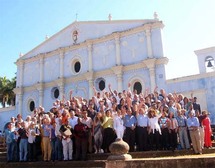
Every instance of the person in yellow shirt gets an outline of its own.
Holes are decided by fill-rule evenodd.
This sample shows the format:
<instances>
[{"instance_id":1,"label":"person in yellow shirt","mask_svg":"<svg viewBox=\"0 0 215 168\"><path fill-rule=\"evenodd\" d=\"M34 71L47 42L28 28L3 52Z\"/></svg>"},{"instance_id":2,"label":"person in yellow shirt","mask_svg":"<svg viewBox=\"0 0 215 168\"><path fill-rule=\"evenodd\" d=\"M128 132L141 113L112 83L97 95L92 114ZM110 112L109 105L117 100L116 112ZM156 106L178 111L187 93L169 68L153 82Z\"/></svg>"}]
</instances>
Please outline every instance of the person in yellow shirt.
<instances>
[{"instance_id":1,"label":"person in yellow shirt","mask_svg":"<svg viewBox=\"0 0 215 168\"><path fill-rule=\"evenodd\" d=\"M102 125L103 129L103 142L102 147L105 153L110 152L109 149L110 144L115 141L116 137L116 135L113 128L113 120L110 109L108 109L107 111L106 109L105 115L103 117L103 121L101 125Z\"/></svg>"}]
</instances>

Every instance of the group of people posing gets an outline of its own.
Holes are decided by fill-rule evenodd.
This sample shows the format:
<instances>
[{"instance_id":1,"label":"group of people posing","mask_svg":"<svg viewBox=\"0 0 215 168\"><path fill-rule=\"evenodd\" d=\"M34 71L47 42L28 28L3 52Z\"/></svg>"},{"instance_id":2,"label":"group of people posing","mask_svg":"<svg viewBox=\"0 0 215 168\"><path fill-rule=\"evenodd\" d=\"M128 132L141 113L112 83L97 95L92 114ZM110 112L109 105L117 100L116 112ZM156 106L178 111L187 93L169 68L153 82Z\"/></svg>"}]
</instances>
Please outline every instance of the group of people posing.
<instances>
[{"instance_id":1,"label":"group of people posing","mask_svg":"<svg viewBox=\"0 0 215 168\"><path fill-rule=\"evenodd\" d=\"M69 100L57 100L53 103L53 107L48 112L42 107L35 108L32 114L23 119L19 113L16 117L12 117L5 130L5 136L7 147L7 156L8 162L13 161L36 161L41 154L43 161L70 160L87 160L87 153L98 153L109 152L109 145L118 138L123 139L130 147L129 152L153 150L160 150L193 149L194 153L201 154L204 147L208 148L212 147L211 138L212 133L210 119L206 110L202 111L196 97L185 97L181 94L172 93L166 94L164 88L158 91L156 87L153 93L148 93L147 89L144 93L137 94L137 91L132 92L128 89L121 92L113 91L109 84L109 91L97 92L94 87L95 95L89 100L79 97L73 97L71 91Z\"/></svg>"}]
</instances>

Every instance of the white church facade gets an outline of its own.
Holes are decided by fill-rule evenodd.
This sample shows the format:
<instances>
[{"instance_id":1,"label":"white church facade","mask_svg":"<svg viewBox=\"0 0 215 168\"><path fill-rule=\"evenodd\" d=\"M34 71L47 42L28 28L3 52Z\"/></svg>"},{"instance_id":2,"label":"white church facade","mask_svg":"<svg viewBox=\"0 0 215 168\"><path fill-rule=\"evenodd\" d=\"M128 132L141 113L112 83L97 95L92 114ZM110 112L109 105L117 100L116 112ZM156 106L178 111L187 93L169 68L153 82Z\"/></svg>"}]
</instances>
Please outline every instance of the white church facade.
<instances>
[{"instance_id":1,"label":"white church facade","mask_svg":"<svg viewBox=\"0 0 215 168\"><path fill-rule=\"evenodd\" d=\"M215 52L215 47L195 51L198 59L200 74L168 80L166 80L165 70L165 66L168 62L168 58L164 56L162 40L162 29L164 25L155 15L154 19L136 20L125 20L115 21L110 19L106 21L76 21L51 37L46 39L43 43L33 49L24 55L20 56L16 63L17 67L17 86L14 90L16 94L16 106L5 110L0 110L0 130L11 116L15 116L20 113L25 117L31 113L34 107L43 106L47 111L51 108L53 103L56 99L69 98L69 92L72 91L74 96L81 96L89 100L93 95L93 86L99 91L108 90L108 84L111 84L112 88L119 91L126 90L129 82L132 88L141 92L148 88L153 92L155 86L163 88L168 92L174 92L181 93L188 96L192 93L197 97L202 109L206 109L211 113L210 117L213 124L215 124L215 83L215 71L207 72L209 61L211 64L210 68L214 66Z\"/></svg>"}]
</instances>

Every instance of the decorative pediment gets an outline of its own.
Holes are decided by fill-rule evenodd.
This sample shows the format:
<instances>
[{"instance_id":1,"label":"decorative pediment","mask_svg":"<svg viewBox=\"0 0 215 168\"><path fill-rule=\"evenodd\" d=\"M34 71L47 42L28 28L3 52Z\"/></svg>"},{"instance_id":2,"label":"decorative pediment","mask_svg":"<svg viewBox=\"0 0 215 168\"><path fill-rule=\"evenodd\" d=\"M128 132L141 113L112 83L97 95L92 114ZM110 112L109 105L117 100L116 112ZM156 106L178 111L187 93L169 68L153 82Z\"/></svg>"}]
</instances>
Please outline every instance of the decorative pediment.
<instances>
[{"instance_id":1,"label":"decorative pediment","mask_svg":"<svg viewBox=\"0 0 215 168\"><path fill-rule=\"evenodd\" d=\"M57 33L50 37L45 39L42 43L27 53L19 57L21 58L18 59L28 59L33 57L37 57L38 55L43 54L47 55L54 52L58 52L59 48L67 48L65 47L71 48L71 46L78 46L90 40L103 39L107 37L112 38L112 36L116 38L116 33L118 36L118 32L124 32L125 34L132 33L131 29L132 30L135 29L135 31L139 31L143 29L142 26L147 27L154 28L158 27L162 28L163 26L162 22L158 21L151 19L153 20L132 20L100 21L82 21L78 22L76 21L71 24Z\"/></svg>"}]
</instances>

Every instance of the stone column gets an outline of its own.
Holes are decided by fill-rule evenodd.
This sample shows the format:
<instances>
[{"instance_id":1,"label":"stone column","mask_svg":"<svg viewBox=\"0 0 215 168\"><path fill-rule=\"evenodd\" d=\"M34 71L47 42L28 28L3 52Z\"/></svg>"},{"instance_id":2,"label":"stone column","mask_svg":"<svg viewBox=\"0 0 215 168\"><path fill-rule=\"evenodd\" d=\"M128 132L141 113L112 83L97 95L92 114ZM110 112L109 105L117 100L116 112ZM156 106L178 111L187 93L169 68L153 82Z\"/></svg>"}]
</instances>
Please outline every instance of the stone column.
<instances>
[{"instance_id":1,"label":"stone column","mask_svg":"<svg viewBox=\"0 0 215 168\"><path fill-rule=\"evenodd\" d=\"M123 81L122 80L123 66L116 66L111 68L114 73L116 74L117 78L117 89L119 92L123 92L122 91L123 86L122 85Z\"/></svg>"},{"instance_id":2,"label":"stone column","mask_svg":"<svg viewBox=\"0 0 215 168\"><path fill-rule=\"evenodd\" d=\"M88 41L87 43L88 55L88 60L89 72L93 71L93 67L92 54L92 42Z\"/></svg>"},{"instance_id":3,"label":"stone column","mask_svg":"<svg viewBox=\"0 0 215 168\"><path fill-rule=\"evenodd\" d=\"M43 108L43 104L44 90L42 89L40 90L39 91L39 106L42 106Z\"/></svg>"},{"instance_id":4,"label":"stone column","mask_svg":"<svg viewBox=\"0 0 215 168\"><path fill-rule=\"evenodd\" d=\"M60 100L63 100L63 97L65 93L64 90L64 84L63 84L59 86L60 88L59 87L60 95Z\"/></svg>"},{"instance_id":5,"label":"stone column","mask_svg":"<svg viewBox=\"0 0 215 168\"><path fill-rule=\"evenodd\" d=\"M19 103L17 104L18 108L18 114L21 114L22 115L23 110L22 106L23 108L22 104L23 106L23 87L18 87L13 90L16 95L17 98L16 103Z\"/></svg>"},{"instance_id":6,"label":"stone column","mask_svg":"<svg viewBox=\"0 0 215 168\"><path fill-rule=\"evenodd\" d=\"M114 34L115 41L116 55L116 65L121 65L121 61L120 48L120 38L119 33L115 33L117 34Z\"/></svg>"},{"instance_id":7,"label":"stone column","mask_svg":"<svg viewBox=\"0 0 215 168\"><path fill-rule=\"evenodd\" d=\"M147 46L148 56L149 58L153 58L152 46L151 41L151 30L149 26L145 31L147 42Z\"/></svg>"},{"instance_id":8,"label":"stone column","mask_svg":"<svg viewBox=\"0 0 215 168\"><path fill-rule=\"evenodd\" d=\"M153 94L154 89L157 84L156 83L156 76L155 69L156 59L146 59L148 60L144 60L143 62L145 65L149 70L150 78L151 91Z\"/></svg>"},{"instance_id":9,"label":"stone column","mask_svg":"<svg viewBox=\"0 0 215 168\"><path fill-rule=\"evenodd\" d=\"M44 103L43 105L44 95L44 83L40 82L42 83L38 83L36 86L37 91L38 89L39 95L39 106L42 106L43 108Z\"/></svg>"},{"instance_id":10,"label":"stone column","mask_svg":"<svg viewBox=\"0 0 215 168\"><path fill-rule=\"evenodd\" d=\"M65 93L65 89L64 91L65 87L65 78L61 77L63 78L59 78L57 81L57 85L59 86L60 98L60 100L62 100Z\"/></svg>"},{"instance_id":11,"label":"stone column","mask_svg":"<svg viewBox=\"0 0 215 168\"><path fill-rule=\"evenodd\" d=\"M63 78L64 76L64 51L60 51L60 78Z\"/></svg>"},{"instance_id":12,"label":"stone column","mask_svg":"<svg viewBox=\"0 0 215 168\"><path fill-rule=\"evenodd\" d=\"M21 114L22 116L23 112L23 107L22 109L23 101L23 94L18 94L18 103L19 101L18 110L18 114Z\"/></svg>"},{"instance_id":13,"label":"stone column","mask_svg":"<svg viewBox=\"0 0 215 168\"><path fill-rule=\"evenodd\" d=\"M17 84L17 86L22 87L23 86L24 76L23 78L24 70L24 61L23 60L19 60L17 64L19 69L19 77L18 81L19 81Z\"/></svg>"},{"instance_id":14,"label":"stone column","mask_svg":"<svg viewBox=\"0 0 215 168\"><path fill-rule=\"evenodd\" d=\"M89 99L91 99L94 94L93 91L93 77L94 73L92 71L90 72L85 73L85 77L87 81L88 79L89 89L89 94L88 92L89 96Z\"/></svg>"},{"instance_id":15,"label":"stone column","mask_svg":"<svg viewBox=\"0 0 215 168\"><path fill-rule=\"evenodd\" d=\"M43 55L41 55L39 60L40 74L40 80L39 80L41 84L44 80L44 59Z\"/></svg>"}]
</instances>

